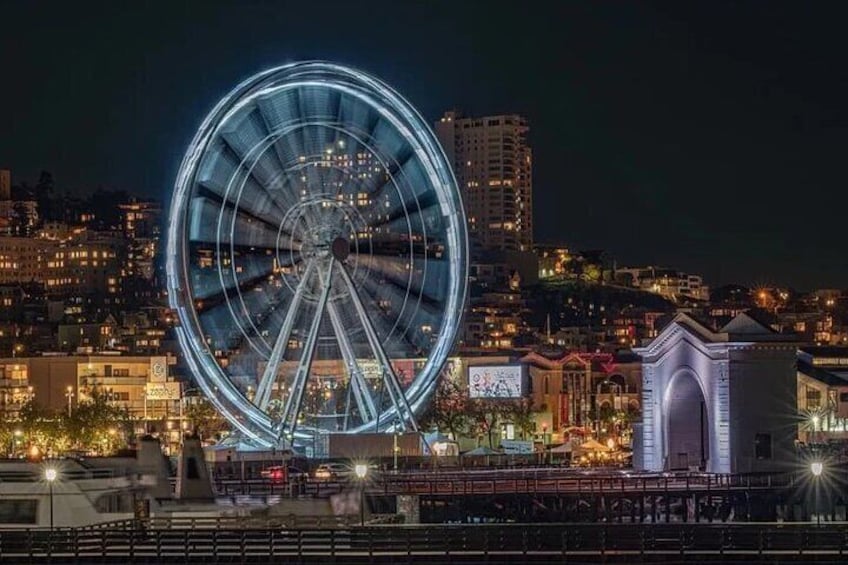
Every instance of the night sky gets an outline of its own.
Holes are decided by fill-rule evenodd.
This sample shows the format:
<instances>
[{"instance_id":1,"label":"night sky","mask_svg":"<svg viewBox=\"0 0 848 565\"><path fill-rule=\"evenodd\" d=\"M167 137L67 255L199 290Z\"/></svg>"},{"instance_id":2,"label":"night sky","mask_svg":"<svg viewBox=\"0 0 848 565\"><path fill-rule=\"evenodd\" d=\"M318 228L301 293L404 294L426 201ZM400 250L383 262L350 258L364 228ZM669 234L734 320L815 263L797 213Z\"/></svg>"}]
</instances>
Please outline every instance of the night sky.
<instances>
[{"instance_id":1,"label":"night sky","mask_svg":"<svg viewBox=\"0 0 848 565\"><path fill-rule=\"evenodd\" d=\"M0 13L0 166L13 169L14 181L35 181L41 168L53 171L58 188L81 192L102 186L168 199L181 155L206 112L230 87L258 70L295 60L321 58L352 64L379 76L405 94L431 122L451 107L468 114L523 113L530 121L534 154L536 239L607 250L622 265L657 264L704 274L708 283L785 284L801 288L848 287L846 241L848 118L848 49L844 29L848 9L844 3L800 2L701 3L422 1L324 3L314 0L294 2L204 3L153 2L126 9L123 2L93 3L2 2Z\"/></svg>"}]
</instances>

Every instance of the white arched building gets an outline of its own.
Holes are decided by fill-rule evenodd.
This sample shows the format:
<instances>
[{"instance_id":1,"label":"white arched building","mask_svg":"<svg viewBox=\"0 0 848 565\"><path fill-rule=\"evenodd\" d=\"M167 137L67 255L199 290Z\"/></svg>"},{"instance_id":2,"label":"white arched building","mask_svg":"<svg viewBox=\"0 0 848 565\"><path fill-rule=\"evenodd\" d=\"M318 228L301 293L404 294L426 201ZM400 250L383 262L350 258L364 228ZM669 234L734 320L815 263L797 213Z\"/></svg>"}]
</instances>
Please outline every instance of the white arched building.
<instances>
[{"instance_id":1,"label":"white arched building","mask_svg":"<svg viewBox=\"0 0 848 565\"><path fill-rule=\"evenodd\" d=\"M678 314L649 345L633 349L643 359L642 428L637 427L634 448L634 467L652 471L699 468L709 472L728 473L779 470L792 460L797 425L796 348L795 337L777 333L743 312L718 331L713 331L686 314Z\"/></svg>"}]
</instances>

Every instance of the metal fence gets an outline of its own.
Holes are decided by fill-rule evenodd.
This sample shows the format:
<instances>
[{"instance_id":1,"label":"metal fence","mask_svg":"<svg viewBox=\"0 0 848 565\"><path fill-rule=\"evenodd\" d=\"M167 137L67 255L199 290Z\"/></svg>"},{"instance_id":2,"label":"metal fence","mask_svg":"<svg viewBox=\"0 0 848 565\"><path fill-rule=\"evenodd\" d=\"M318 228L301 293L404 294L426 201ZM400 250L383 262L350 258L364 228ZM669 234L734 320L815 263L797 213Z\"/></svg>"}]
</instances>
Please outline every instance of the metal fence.
<instances>
[{"instance_id":1,"label":"metal fence","mask_svg":"<svg viewBox=\"0 0 848 565\"><path fill-rule=\"evenodd\" d=\"M694 473L672 474L617 473L606 475L596 474L582 475L571 470L553 468L518 470L510 472L495 470L468 473L453 471L406 473L383 473L367 482L366 489L370 494L396 495L400 494L445 495L506 494L512 493L531 494L576 494L690 492L719 492L769 490L795 487L800 478L793 474L727 475ZM219 496L262 494L306 494L319 497L338 493L354 481L331 482L313 481L292 484L263 479L234 480L215 480L215 489Z\"/></svg>"},{"instance_id":2,"label":"metal fence","mask_svg":"<svg viewBox=\"0 0 848 565\"><path fill-rule=\"evenodd\" d=\"M0 532L0 561L17 562L42 558L72 559L82 562L98 559L161 560L172 558L210 559L244 562L270 558L324 558L398 562L426 558L439 562L453 558L484 557L549 559L566 560L570 557L616 556L620 559L660 558L674 556L678 558L743 558L756 556L797 560L828 558L840 561L848 552L848 529L845 524L727 524L706 526L668 525L504 524L491 525L409 526L367 526L362 528L304 529L239 528L225 522L184 523L177 527L165 527L155 522L136 522L130 527L115 527L98 529L28 530Z\"/></svg>"}]
</instances>

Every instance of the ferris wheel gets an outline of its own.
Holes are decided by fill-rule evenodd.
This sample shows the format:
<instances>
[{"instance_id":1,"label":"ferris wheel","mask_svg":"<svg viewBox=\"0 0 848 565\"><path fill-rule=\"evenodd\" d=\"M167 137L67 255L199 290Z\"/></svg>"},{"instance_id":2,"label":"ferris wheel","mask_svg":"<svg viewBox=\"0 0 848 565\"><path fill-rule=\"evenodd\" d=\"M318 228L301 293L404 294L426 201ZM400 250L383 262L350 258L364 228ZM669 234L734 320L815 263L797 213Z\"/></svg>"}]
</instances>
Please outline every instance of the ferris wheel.
<instances>
[{"instance_id":1,"label":"ferris wheel","mask_svg":"<svg viewBox=\"0 0 848 565\"><path fill-rule=\"evenodd\" d=\"M266 446L292 445L327 432L417 431L416 419L430 397L456 337L466 294L468 253L465 216L452 171L430 128L409 102L381 81L351 68L325 62L305 62L283 66L253 76L222 99L202 123L183 160L172 201L167 244L168 301L179 317L178 338L189 368L212 403L249 442Z\"/></svg>"}]
</instances>

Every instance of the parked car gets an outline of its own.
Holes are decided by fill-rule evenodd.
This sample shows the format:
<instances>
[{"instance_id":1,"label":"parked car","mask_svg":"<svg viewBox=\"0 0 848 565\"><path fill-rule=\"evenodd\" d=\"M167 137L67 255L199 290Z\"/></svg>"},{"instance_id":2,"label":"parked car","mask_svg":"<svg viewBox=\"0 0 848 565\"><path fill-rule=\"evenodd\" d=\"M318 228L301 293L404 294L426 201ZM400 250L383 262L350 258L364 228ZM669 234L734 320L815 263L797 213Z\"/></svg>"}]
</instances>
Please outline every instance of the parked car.
<instances>
[{"instance_id":1,"label":"parked car","mask_svg":"<svg viewBox=\"0 0 848 565\"><path fill-rule=\"evenodd\" d=\"M347 465L340 463L328 463L319 465L315 471L314 476L315 479L321 481L345 481L353 477L353 470Z\"/></svg>"}]
</instances>

